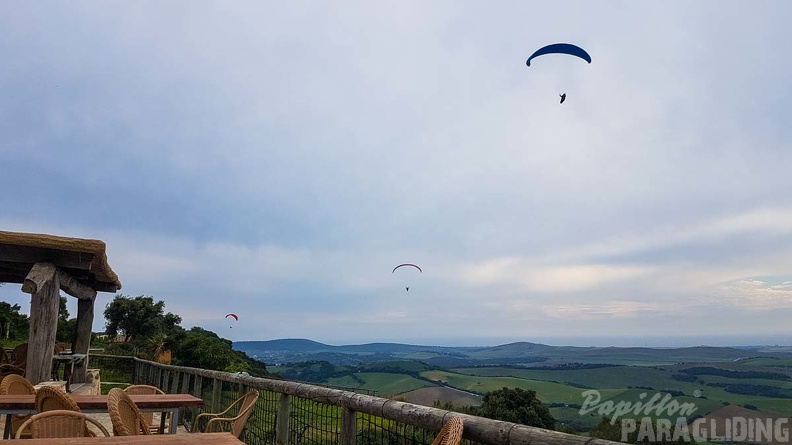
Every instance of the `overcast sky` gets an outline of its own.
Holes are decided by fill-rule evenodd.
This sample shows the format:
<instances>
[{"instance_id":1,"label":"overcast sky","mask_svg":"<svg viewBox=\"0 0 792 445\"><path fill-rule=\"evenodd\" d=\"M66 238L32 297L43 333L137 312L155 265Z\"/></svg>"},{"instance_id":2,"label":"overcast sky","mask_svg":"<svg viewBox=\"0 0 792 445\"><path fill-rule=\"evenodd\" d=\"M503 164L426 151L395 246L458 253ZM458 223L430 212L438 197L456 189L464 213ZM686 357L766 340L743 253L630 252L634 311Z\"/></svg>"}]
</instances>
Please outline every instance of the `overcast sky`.
<instances>
[{"instance_id":1,"label":"overcast sky","mask_svg":"<svg viewBox=\"0 0 792 445\"><path fill-rule=\"evenodd\" d=\"M385 341L455 345L492 344L514 340L593 344L607 336L613 344L667 344L713 344L761 337L772 343L792 344L792 67L791 1L539 2L511 1L254 1L189 1L5 2L0 25L0 229L105 240L109 262L128 296L149 295L183 318L183 327L202 326L234 341L302 337L333 344ZM524 63L537 48L557 41L578 44L591 54L592 64L570 56L548 55ZM0 298L29 309L29 296L10 283L0 288ZM94 330L104 329L103 310L114 294L99 293ZM406 268L391 272L399 263L416 263L423 271ZM229 311L240 315L237 323L223 318Z\"/></svg>"}]
</instances>

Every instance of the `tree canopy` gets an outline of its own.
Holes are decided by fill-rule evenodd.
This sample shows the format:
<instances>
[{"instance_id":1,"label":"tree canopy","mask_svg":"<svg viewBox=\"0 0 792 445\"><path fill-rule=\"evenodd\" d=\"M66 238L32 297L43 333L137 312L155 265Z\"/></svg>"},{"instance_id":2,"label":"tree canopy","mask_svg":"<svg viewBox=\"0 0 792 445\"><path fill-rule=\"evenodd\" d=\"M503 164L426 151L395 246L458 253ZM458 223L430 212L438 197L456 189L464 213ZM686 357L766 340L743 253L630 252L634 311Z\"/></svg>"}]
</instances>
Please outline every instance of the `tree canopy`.
<instances>
[{"instance_id":1,"label":"tree canopy","mask_svg":"<svg viewBox=\"0 0 792 445\"><path fill-rule=\"evenodd\" d=\"M492 391L484 395L481 406L477 408L475 414L484 417L553 430L555 429L555 420L547 407L543 405L537 397L535 392L518 388L504 388Z\"/></svg>"},{"instance_id":2,"label":"tree canopy","mask_svg":"<svg viewBox=\"0 0 792 445\"><path fill-rule=\"evenodd\" d=\"M181 318L177 315L164 312L164 301L155 302L153 297L145 296L132 297L118 295L107 306L104 312L106 320L106 333L113 338L120 334L124 337L123 343L110 344L106 350L113 353L133 355L150 360L156 359L160 352L167 350L171 351L173 364L183 366L232 372L247 372L254 376L268 376L265 364L249 357L245 353L233 350L231 341L220 337L215 333L197 326L187 330L180 326Z\"/></svg>"},{"instance_id":3,"label":"tree canopy","mask_svg":"<svg viewBox=\"0 0 792 445\"><path fill-rule=\"evenodd\" d=\"M26 339L29 333L29 321L27 316L20 313L21 307L17 304L12 305L4 301L0 301L0 337L4 341L14 342Z\"/></svg>"},{"instance_id":4,"label":"tree canopy","mask_svg":"<svg viewBox=\"0 0 792 445\"><path fill-rule=\"evenodd\" d=\"M164 314L164 301L159 301L155 303L153 297L147 296L130 297L118 294L105 308L104 315L107 321L105 333L112 337L122 335L125 343L140 338L144 338L158 332L173 330L181 321L180 317L171 313Z\"/></svg>"}]
</instances>

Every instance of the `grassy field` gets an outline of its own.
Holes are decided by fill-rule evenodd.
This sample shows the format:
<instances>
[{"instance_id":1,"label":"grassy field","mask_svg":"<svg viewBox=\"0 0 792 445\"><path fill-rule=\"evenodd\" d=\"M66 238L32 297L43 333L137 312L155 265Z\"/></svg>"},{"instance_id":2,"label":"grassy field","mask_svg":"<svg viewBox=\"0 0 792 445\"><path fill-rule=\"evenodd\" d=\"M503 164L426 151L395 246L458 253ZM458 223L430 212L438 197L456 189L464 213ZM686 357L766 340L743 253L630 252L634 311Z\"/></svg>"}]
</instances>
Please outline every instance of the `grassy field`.
<instances>
[{"instance_id":1,"label":"grassy field","mask_svg":"<svg viewBox=\"0 0 792 445\"><path fill-rule=\"evenodd\" d=\"M329 379L325 382L330 385L337 386L375 390L380 397L389 397L424 387L433 385L430 383L405 374L386 373L376 372L360 372L353 375Z\"/></svg>"},{"instance_id":2,"label":"grassy field","mask_svg":"<svg viewBox=\"0 0 792 445\"><path fill-rule=\"evenodd\" d=\"M560 382L600 389L605 388L624 388L628 386L637 387L635 386L649 387L657 389L674 389L683 391L696 389L699 385L695 386L674 380L671 372L649 367L623 366L570 370L558 369L537 369L494 367L460 368L453 369L453 371L463 374L479 376L507 376L525 379Z\"/></svg>"},{"instance_id":3,"label":"grassy field","mask_svg":"<svg viewBox=\"0 0 792 445\"><path fill-rule=\"evenodd\" d=\"M472 376L446 371L427 371L420 374L431 380L441 382L449 386L471 392L482 394L505 387L512 388L518 388L535 391L540 400L545 403L581 404L582 400L581 393L584 389L558 383L512 377L490 377ZM603 389L602 393L604 397L613 397L624 391L624 389Z\"/></svg>"},{"instance_id":4,"label":"grassy field","mask_svg":"<svg viewBox=\"0 0 792 445\"><path fill-rule=\"evenodd\" d=\"M437 401L444 403L449 403L456 407L471 406L477 406L481 404L481 396L455 389L443 386L434 386L430 387L426 387L403 393L398 395L397 398L406 402L428 406L432 406Z\"/></svg>"},{"instance_id":5,"label":"grassy field","mask_svg":"<svg viewBox=\"0 0 792 445\"><path fill-rule=\"evenodd\" d=\"M757 366L774 367L787 367L792 368L792 358L753 358L751 359L741 360L740 362L741 364Z\"/></svg>"},{"instance_id":6,"label":"grassy field","mask_svg":"<svg viewBox=\"0 0 792 445\"><path fill-rule=\"evenodd\" d=\"M549 407L557 422L583 431L599 423L603 414L608 414L608 405L646 403L656 394L661 398L670 393L669 403L686 404L693 412L683 413L687 419L705 415L726 405L752 406L761 411L792 416L792 397L792 382L782 374L792 375L792 358L740 358L744 351L712 348L691 348L676 351L666 350L604 348L599 350L575 349L576 357L584 357L586 363L599 362L612 364L604 367L588 367L577 362L558 363L557 367L540 367L559 360L551 355L560 350L545 350L540 346L520 345L516 358L526 357L526 366L503 365L500 360L517 347L491 348L479 354L496 358L490 366L465 365L442 370L443 364L404 360L383 361L350 367L311 364L311 369L336 373L321 383L376 391L379 396L391 397L429 406L437 401L460 406L477 405L485 393L507 387L535 391L539 399ZM597 389L603 408L581 413L581 407L585 402L584 390ZM530 354L548 354L544 363L529 363ZM415 352L415 359L437 356L432 352ZM682 414L678 411L659 416L674 420ZM691 360L695 354L702 354L706 360ZM647 413L654 418L659 415L655 409ZM766 397L775 391L780 397ZM276 373L280 368L270 367ZM691 366L703 369L690 370Z\"/></svg>"}]
</instances>

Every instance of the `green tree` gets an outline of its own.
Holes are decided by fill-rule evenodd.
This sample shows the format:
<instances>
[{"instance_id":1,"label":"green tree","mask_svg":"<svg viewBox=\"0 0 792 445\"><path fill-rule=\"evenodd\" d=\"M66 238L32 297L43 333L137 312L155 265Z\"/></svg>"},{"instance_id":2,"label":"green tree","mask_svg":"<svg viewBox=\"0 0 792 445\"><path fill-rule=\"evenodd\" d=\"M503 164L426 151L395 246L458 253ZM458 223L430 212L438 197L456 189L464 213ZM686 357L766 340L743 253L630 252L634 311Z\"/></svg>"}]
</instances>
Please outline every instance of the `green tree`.
<instances>
[{"instance_id":1,"label":"green tree","mask_svg":"<svg viewBox=\"0 0 792 445\"><path fill-rule=\"evenodd\" d=\"M181 321L180 317L171 313L164 314L164 301L159 301L155 303L153 297L145 296L132 297L117 295L105 308L104 315L107 321L106 326L106 333L112 337L123 335L125 343L135 340L142 342L154 335L161 332L169 333L175 330Z\"/></svg>"},{"instance_id":2,"label":"green tree","mask_svg":"<svg viewBox=\"0 0 792 445\"><path fill-rule=\"evenodd\" d=\"M681 444L694 444L695 440L691 437L686 442L682 436L676 441L673 440L674 426L672 425L671 437L667 437L660 432L665 430L658 428L657 419L651 419L651 425L647 424L648 437L641 437L642 441L638 441L640 429L637 425L634 431L627 431L626 440L622 440L622 422L618 419L613 423L611 416L602 416L600 423L592 428L589 433L591 437L634 444L653 445L672 444L676 443ZM662 435L662 437L655 437L654 442L647 439L655 434ZM636 423L640 425L643 419L634 419Z\"/></svg>"},{"instance_id":3,"label":"green tree","mask_svg":"<svg viewBox=\"0 0 792 445\"><path fill-rule=\"evenodd\" d=\"M176 365L231 372L247 372L253 376L269 376L265 364L249 357L245 353L233 350L231 341L220 337L215 333L199 327L193 327L188 331L180 326L181 317L171 313L164 313L164 302L160 301L155 303L153 297L141 296L133 298L118 294L106 307L104 313L106 320L106 334L112 337L123 335L125 341L118 343L109 343L104 350L110 354L131 355L150 360L154 360L161 351L170 350L172 354L172 362Z\"/></svg>"},{"instance_id":4,"label":"green tree","mask_svg":"<svg viewBox=\"0 0 792 445\"><path fill-rule=\"evenodd\" d=\"M621 442L622 428L620 421L612 422L611 416L603 416L598 424L590 429L589 435L592 437L614 441ZM631 439L628 435L628 443L635 443L636 434L632 434Z\"/></svg>"},{"instance_id":5,"label":"green tree","mask_svg":"<svg viewBox=\"0 0 792 445\"><path fill-rule=\"evenodd\" d=\"M194 327L185 333L184 337L177 341L175 347L172 351L174 356L174 364L191 367L224 371L233 366L235 361L235 355L233 350L231 341L225 339L221 339L217 334L199 327Z\"/></svg>"},{"instance_id":6,"label":"green tree","mask_svg":"<svg viewBox=\"0 0 792 445\"><path fill-rule=\"evenodd\" d=\"M76 318L70 319L67 307L67 298L60 295L59 301L58 324L56 334L56 341L65 343L71 345L73 342L76 335L76 329L77 323Z\"/></svg>"},{"instance_id":7,"label":"green tree","mask_svg":"<svg viewBox=\"0 0 792 445\"><path fill-rule=\"evenodd\" d=\"M484 395L481 406L476 410L476 414L483 417L511 422L553 430L555 429L555 420L547 407L543 405L536 396L536 392L519 388L510 388L504 387L499 390L492 391Z\"/></svg>"},{"instance_id":8,"label":"green tree","mask_svg":"<svg viewBox=\"0 0 792 445\"><path fill-rule=\"evenodd\" d=\"M12 305L4 301L0 301L0 337L4 342L15 343L28 337L29 333L29 320L27 316L20 313L21 307L17 304Z\"/></svg>"}]
</instances>

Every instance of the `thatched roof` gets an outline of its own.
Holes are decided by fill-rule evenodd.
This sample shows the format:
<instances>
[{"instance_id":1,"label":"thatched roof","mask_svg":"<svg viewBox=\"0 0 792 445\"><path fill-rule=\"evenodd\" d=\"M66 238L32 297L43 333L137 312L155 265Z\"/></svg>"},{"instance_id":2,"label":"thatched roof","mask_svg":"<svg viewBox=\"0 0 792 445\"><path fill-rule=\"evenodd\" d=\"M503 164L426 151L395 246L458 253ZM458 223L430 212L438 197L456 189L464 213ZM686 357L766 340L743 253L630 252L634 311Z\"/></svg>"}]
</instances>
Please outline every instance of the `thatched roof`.
<instances>
[{"instance_id":1,"label":"thatched roof","mask_svg":"<svg viewBox=\"0 0 792 445\"><path fill-rule=\"evenodd\" d=\"M108 264L105 243L99 240L63 237L50 235L0 231L0 282L22 283L33 265L38 262L50 262L79 281L97 291L115 292L122 287L118 277Z\"/></svg>"}]
</instances>

